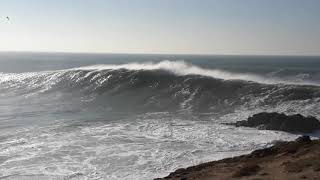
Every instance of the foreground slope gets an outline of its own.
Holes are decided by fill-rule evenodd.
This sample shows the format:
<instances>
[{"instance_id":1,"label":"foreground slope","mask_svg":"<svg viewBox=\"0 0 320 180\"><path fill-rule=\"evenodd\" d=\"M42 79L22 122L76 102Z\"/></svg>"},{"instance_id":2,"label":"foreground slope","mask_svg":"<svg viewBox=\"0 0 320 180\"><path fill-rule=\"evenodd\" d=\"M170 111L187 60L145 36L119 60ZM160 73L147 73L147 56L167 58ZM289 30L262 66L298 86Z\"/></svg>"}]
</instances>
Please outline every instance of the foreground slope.
<instances>
[{"instance_id":1,"label":"foreground slope","mask_svg":"<svg viewBox=\"0 0 320 180\"><path fill-rule=\"evenodd\" d=\"M290 180L299 179L320 179L320 140L314 140L312 141L306 136L298 138L296 141L288 142L279 142L269 148L254 151L250 154L206 163L184 169L179 169L162 179L182 180L201 179L201 180L218 179L224 180L231 179L253 179L257 180L278 179Z\"/></svg>"}]
</instances>

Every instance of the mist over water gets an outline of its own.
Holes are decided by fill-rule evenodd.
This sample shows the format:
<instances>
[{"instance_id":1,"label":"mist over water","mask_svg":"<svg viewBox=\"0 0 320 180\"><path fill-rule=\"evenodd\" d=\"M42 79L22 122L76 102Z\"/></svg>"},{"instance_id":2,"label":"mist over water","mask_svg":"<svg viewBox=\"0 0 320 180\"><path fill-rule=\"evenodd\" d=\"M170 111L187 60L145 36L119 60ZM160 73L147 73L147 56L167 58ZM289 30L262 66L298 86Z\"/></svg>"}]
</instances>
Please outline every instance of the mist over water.
<instances>
[{"instance_id":1,"label":"mist over water","mask_svg":"<svg viewBox=\"0 0 320 180\"><path fill-rule=\"evenodd\" d=\"M255 149L271 145L274 140L292 140L296 135L273 131L265 131L247 128L238 128L224 125L221 123L242 120L255 113L266 111L284 112L288 114L299 113L320 118L320 57L211 56L135 55L55 54L20 54L1 53L0 58L0 163L0 177L5 179L16 178L33 179L147 179L164 176L175 169L225 157L246 153Z\"/></svg>"}]
</instances>

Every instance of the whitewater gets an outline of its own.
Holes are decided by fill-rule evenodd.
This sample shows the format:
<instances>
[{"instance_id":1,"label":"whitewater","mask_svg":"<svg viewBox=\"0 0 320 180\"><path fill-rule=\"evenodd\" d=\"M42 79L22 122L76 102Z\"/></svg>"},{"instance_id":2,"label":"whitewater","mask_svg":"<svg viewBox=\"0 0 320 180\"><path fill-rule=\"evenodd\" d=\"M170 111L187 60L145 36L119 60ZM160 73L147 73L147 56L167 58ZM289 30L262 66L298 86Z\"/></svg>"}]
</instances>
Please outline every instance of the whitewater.
<instances>
[{"instance_id":1,"label":"whitewater","mask_svg":"<svg viewBox=\"0 0 320 180\"><path fill-rule=\"evenodd\" d=\"M246 153L259 148L270 146L277 140L293 140L298 135L275 131L270 131L224 125L224 123L237 121L259 112L283 112L287 114L299 113L307 116L311 115L320 118L320 66L318 57L255 57L221 56L186 56L141 55L44 54L0 54L0 178L5 179L150 179L164 176L179 168Z\"/></svg>"}]
</instances>

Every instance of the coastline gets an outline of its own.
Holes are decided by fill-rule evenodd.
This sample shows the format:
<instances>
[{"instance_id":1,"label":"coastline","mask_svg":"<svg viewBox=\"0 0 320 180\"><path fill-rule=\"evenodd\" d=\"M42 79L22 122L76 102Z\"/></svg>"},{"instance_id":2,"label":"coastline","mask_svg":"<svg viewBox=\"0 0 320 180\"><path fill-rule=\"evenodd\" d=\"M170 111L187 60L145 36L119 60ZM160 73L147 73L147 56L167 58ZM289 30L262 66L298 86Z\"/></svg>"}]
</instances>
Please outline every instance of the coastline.
<instances>
[{"instance_id":1,"label":"coastline","mask_svg":"<svg viewBox=\"0 0 320 180\"><path fill-rule=\"evenodd\" d=\"M156 180L164 179L177 180L187 180L196 179L202 180L217 179L221 180L234 179L258 179L262 180L273 179L282 179L286 180L301 179L320 179L320 139L312 140L307 136L302 136L294 141L286 142L277 142L274 146L267 148L256 150L248 154L230 158L204 163L194 166L179 169L171 173L167 176L163 178L157 178Z\"/></svg>"}]
</instances>

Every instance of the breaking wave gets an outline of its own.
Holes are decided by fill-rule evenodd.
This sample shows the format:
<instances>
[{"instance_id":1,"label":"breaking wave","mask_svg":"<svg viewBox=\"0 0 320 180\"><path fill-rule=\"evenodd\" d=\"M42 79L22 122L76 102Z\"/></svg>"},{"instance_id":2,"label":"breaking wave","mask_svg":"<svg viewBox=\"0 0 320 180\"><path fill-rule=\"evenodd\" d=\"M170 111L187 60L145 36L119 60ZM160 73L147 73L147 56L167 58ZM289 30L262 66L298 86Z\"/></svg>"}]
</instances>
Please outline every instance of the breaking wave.
<instances>
[{"instance_id":1,"label":"breaking wave","mask_svg":"<svg viewBox=\"0 0 320 180\"><path fill-rule=\"evenodd\" d=\"M272 79L264 78L259 75L235 73L219 70L202 68L180 61L162 61L158 63L134 63L118 65L96 65L63 70L13 74L0 74L0 86L1 90L13 94L19 93L24 94L59 92L69 93L73 96L77 95L95 97L95 102L101 104L107 103L113 107L132 109L133 108L162 110L167 109L175 110L180 109L191 109L195 111L226 112L232 111L235 107L244 106L258 106L265 105L272 106L283 102L294 101L314 100L318 101L320 97L320 86L316 83L310 83L293 82L276 79Z\"/></svg>"},{"instance_id":2,"label":"breaking wave","mask_svg":"<svg viewBox=\"0 0 320 180\"><path fill-rule=\"evenodd\" d=\"M98 71L111 69L114 70L124 69L136 71L137 70L164 70L175 74L180 76L191 75L199 75L209 77L226 80L238 80L251 81L259 83L268 84L285 84L308 85L313 85L318 86L319 84L315 82L311 82L289 81L283 80L276 78L270 79L272 78L264 78L264 77L248 73L234 73L222 70L216 69L207 69L203 68L187 63L183 61L162 61L158 63L134 63L118 65L96 65L77 68L73 70L93 70Z\"/></svg>"}]
</instances>

